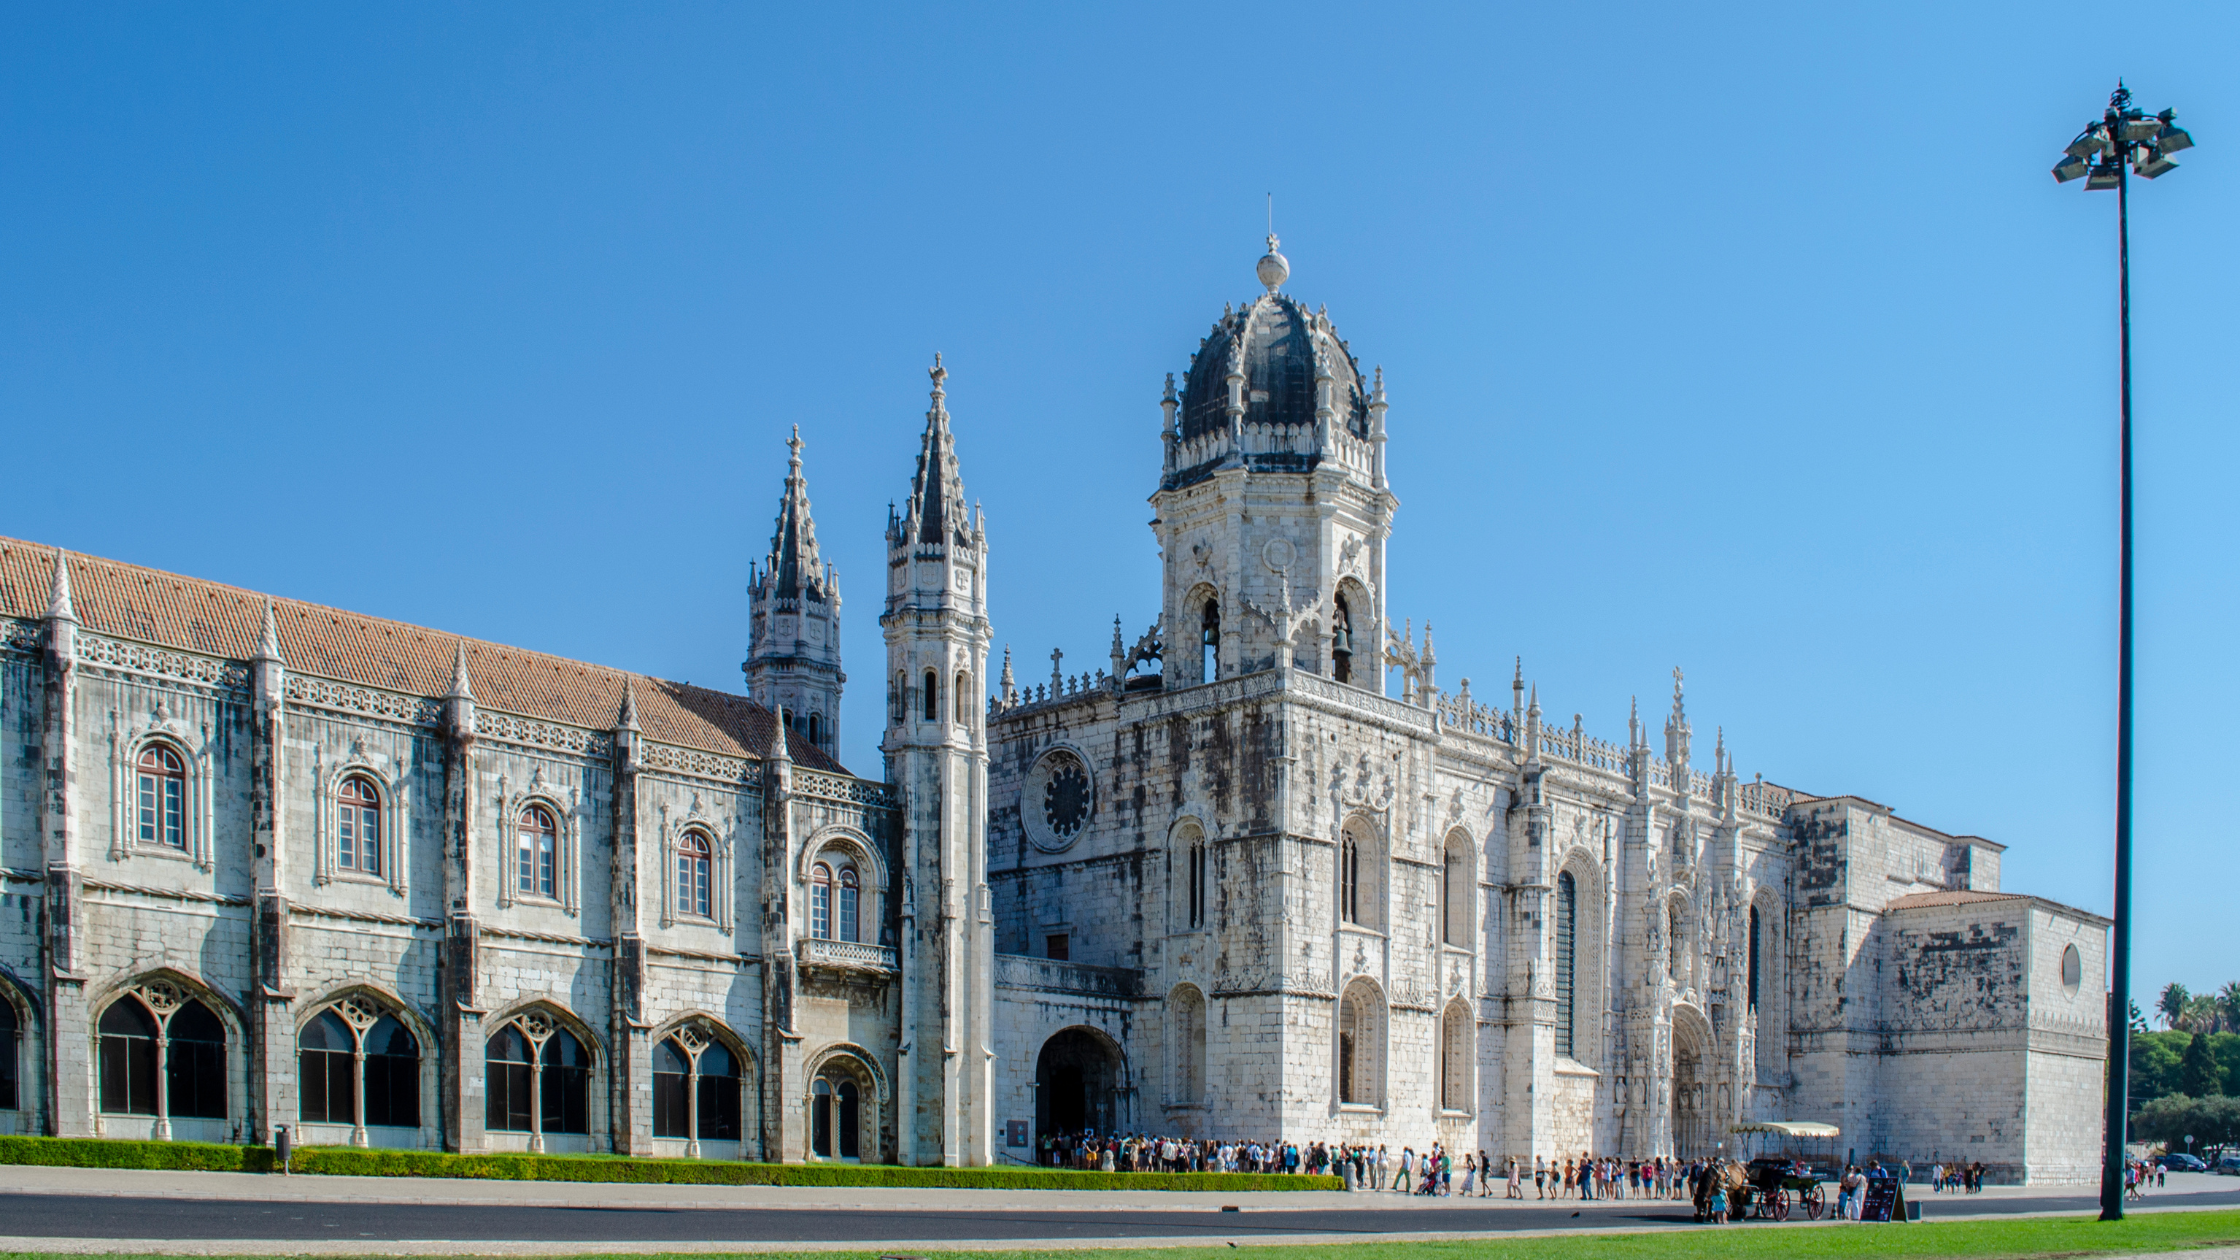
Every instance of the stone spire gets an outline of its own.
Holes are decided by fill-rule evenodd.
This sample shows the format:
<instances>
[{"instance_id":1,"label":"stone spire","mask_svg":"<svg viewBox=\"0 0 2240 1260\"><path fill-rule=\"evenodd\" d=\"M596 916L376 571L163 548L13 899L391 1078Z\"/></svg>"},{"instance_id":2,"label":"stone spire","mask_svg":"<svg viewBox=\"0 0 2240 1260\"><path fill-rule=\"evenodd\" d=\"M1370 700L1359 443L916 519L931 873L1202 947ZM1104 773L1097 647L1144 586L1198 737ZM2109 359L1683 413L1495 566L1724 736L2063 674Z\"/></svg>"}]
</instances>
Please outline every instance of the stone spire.
<instances>
[{"instance_id":1,"label":"stone spire","mask_svg":"<svg viewBox=\"0 0 2240 1260\"><path fill-rule=\"evenodd\" d=\"M278 641L274 602L267 597L264 603L258 644L255 659L259 661L283 661Z\"/></svg>"},{"instance_id":2,"label":"stone spire","mask_svg":"<svg viewBox=\"0 0 2240 1260\"><path fill-rule=\"evenodd\" d=\"M77 622L74 607L66 552L56 547L48 616L49 620Z\"/></svg>"},{"instance_id":3,"label":"stone spire","mask_svg":"<svg viewBox=\"0 0 2240 1260\"><path fill-rule=\"evenodd\" d=\"M445 698L472 701L474 698L469 677L465 640L461 639L456 646L454 672Z\"/></svg>"},{"instance_id":4,"label":"stone spire","mask_svg":"<svg viewBox=\"0 0 2240 1260\"><path fill-rule=\"evenodd\" d=\"M1011 650L1008 643L1005 648L999 683L999 696L1006 707L1017 704L1017 694L1011 661Z\"/></svg>"},{"instance_id":5,"label":"stone spire","mask_svg":"<svg viewBox=\"0 0 2240 1260\"><path fill-rule=\"evenodd\" d=\"M635 731L640 730L634 696L634 680L626 677L615 729L627 731Z\"/></svg>"},{"instance_id":6,"label":"stone spire","mask_svg":"<svg viewBox=\"0 0 2240 1260\"><path fill-rule=\"evenodd\" d=\"M970 542L972 535L967 514L966 501L945 405L946 370L938 353L929 374L932 385L921 452L913 478L906 516L915 526L909 541L923 543Z\"/></svg>"},{"instance_id":7,"label":"stone spire","mask_svg":"<svg viewBox=\"0 0 2240 1260\"><path fill-rule=\"evenodd\" d=\"M825 597L826 571L818 549L801 460L802 441L796 424L789 442L789 469L784 485L767 564L776 597L783 599L800 598L805 586L812 597Z\"/></svg>"},{"instance_id":8,"label":"stone spire","mask_svg":"<svg viewBox=\"0 0 2240 1260\"><path fill-rule=\"evenodd\" d=\"M1684 674L1677 666L1673 672L1674 681L1673 708L1665 727L1667 749L1666 760L1677 767L1684 767L1689 759L1691 729L1684 711ZM1685 781L1675 774L1675 789L1683 795L1688 791Z\"/></svg>"},{"instance_id":9,"label":"stone spire","mask_svg":"<svg viewBox=\"0 0 2240 1260\"><path fill-rule=\"evenodd\" d=\"M771 758L774 762L786 763L790 764L791 759L787 726L787 713L783 708L773 710L774 719Z\"/></svg>"}]
</instances>

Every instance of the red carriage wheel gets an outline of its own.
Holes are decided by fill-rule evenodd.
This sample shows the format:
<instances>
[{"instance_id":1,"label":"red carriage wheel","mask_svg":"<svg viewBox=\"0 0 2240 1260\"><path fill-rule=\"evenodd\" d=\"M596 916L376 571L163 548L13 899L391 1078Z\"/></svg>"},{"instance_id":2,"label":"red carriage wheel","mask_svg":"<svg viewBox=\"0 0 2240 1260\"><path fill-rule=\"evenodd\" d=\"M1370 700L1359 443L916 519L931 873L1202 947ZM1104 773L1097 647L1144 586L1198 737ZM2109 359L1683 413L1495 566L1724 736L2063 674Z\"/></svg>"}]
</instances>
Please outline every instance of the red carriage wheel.
<instances>
[{"instance_id":1,"label":"red carriage wheel","mask_svg":"<svg viewBox=\"0 0 2240 1260\"><path fill-rule=\"evenodd\" d=\"M1819 1186L1815 1185L1803 1192L1803 1199L1809 1219L1817 1220L1822 1216L1825 1209L1824 1197Z\"/></svg>"},{"instance_id":2,"label":"red carriage wheel","mask_svg":"<svg viewBox=\"0 0 2240 1260\"><path fill-rule=\"evenodd\" d=\"M1792 1212L1787 1189L1775 1188L1768 1196L1771 1217L1777 1221L1786 1221Z\"/></svg>"}]
</instances>

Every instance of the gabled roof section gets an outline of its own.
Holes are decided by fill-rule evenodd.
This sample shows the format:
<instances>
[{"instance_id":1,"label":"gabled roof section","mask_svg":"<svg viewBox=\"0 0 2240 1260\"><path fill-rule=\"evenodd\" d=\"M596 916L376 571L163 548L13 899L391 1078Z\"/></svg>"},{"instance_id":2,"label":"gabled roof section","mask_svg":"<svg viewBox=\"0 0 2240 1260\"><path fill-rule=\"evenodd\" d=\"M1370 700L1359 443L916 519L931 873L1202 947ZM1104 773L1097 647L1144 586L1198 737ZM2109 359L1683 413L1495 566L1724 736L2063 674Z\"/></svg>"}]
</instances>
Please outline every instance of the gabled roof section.
<instances>
[{"instance_id":1,"label":"gabled roof section","mask_svg":"<svg viewBox=\"0 0 2240 1260\"><path fill-rule=\"evenodd\" d=\"M462 656L476 702L483 708L595 730L613 729L627 688L647 739L731 756L768 757L776 722L771 712L745 697L294 600L273 597L269 601L280 656L292 672L431 698L449 695ZM117 638L245 662L256 658L269 598L259 592L75 553L67 561L76 617L84 630ZM46 616L57 552L51 547L0 537L0 616L37 620ZM797 765L844 774L842 765L805 742L792 751Z\"/></svg>"},{"instance_id":2,"label":"gabled roof section","mask_svg":"<svg viewBox=\"0 0 2240 1260\"><path fill-rule=\"evenodd\" d=\"M816 540L801 458L802 443L797 424L788 443L790 450L789 469L781 499L767 567L775 582L775 594L780 598L799 598L805 591L814 599L827 600L826 574Z\"/></svg>"},{"instance_id":3,"label":"gabled roof section","mask_svg":"<svg viewBox=\"0 0 2240 1260\"><path fill-rule=\"evenodd\" d=\"M945 405L945 369L937 352L934 366L928 371L932 380L931 401L905 519L912 528L906 542L971 544L970 521Z\"/></svg>"}]
</instances>

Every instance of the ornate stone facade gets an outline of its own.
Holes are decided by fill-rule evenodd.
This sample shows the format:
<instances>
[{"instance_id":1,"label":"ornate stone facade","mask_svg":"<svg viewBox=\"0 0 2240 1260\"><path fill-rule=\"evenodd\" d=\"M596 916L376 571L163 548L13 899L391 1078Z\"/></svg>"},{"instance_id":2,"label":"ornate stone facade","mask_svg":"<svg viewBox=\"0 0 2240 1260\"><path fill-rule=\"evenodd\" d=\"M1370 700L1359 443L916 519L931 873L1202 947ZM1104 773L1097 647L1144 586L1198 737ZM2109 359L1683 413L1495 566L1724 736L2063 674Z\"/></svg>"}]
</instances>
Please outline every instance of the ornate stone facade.
<instances>
[{"instance_id":1,"label":"ornate stone facade","mask_svg":"<svg viewBox=\"0 0 2240 1260\"><path fill-rule=\"evenodd\" d=\"M1707 1154L1745 1119L1834 1120L1858 1154L1981 1159L2004 1180L2091 1177L2105 1040L2103 920L1999 888L2000 844L1928 829L1860 797L1810 795L1739 775L1719 737L1702 769L1679 672L1659 740L1640 719L1615 743L1551 718L1518 667L1506 698L1441 687L1430 626L1417 637L1384 565L1399 502L1384 473L1389 403L1380 371L1364 376L1327 316L1282 294L1290 270L1271 236L1255 298L1226 311L1166 398L1153 527L1165 566L1157 619L1132 639L1117 620L1105 666L1021 686L1008 652L991 681L988 530L963 490L939 359L907 506L887 522L884 772L874 783L839 767L839 589L817 546L796 437L767 561L752 573L743 698L0 539L0 906L0 1002L14 1027L0 1130L260 1140L284 1124L310 1142L972 1164L1032 1158L1036 1134L1085 1127L1221 1137L1446 1145L1501 1154Z\"/></svg>"}]
</instances>

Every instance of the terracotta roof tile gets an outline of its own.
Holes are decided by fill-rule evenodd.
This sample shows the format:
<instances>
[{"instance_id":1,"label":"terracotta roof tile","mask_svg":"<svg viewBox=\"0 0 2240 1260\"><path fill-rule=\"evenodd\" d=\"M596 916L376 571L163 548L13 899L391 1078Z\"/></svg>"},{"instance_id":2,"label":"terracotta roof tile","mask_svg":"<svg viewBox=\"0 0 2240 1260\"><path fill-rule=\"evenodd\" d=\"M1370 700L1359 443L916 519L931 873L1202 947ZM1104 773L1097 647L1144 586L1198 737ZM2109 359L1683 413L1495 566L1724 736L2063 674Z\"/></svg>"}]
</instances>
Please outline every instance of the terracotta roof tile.
<instances>
[{"instance_id":1,"label":"terracotta roof tile","mask_svg":"<svg viewBox=\"0 0 2240 1260\"><path fill-rule=\"evenodd\" d=\"M1966 890L1951 890L1904 895L1887 902L1884 907L1885 912L1928 908L1987 902L2019 900L2035 900L2027 895Z\"/></svg>"},{"instance_id":2,"label":"terracotta roof tile","mask_svg":"<svg viewBox=\"0 0 2240 1260\"><path fill-rule=\"evenodd\" d=\"M615 726L626 680L634 679L639 725L648 739L724 754L767 757L776 722L771 711L743 696L664 680L499 644L465 639L469 675L478 706L598 730ZM74 607L81 626L101 634L238 660L254 657L266 595L244 589L72 552L69 559ZM296 600L272 597L282 657L290 670L429 698L447 693L459 636ZM53 547L0 537L0 616L36 619L46 616L53 575ZM790 755L804 767L845 773L843 766L803 740L789 740Z\"/></svg>"}]
</instances>

